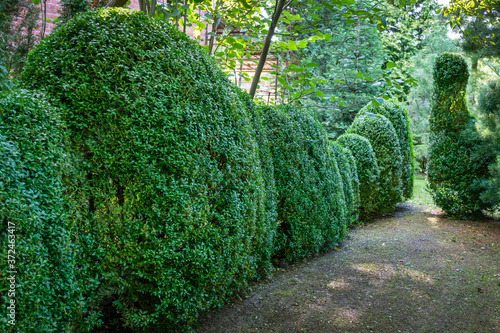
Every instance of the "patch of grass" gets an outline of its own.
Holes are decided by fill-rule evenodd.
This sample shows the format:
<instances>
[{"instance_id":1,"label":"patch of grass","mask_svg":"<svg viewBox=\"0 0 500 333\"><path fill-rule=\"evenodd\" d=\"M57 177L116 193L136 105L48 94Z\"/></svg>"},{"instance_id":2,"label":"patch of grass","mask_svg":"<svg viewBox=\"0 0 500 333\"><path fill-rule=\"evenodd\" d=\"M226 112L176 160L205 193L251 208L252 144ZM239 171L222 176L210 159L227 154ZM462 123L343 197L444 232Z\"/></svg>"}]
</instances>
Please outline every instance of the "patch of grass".
<instances>
[{"instance_id":1,"label":"patch of grass","mask_svg":"<svg viewBox=\"0 0 500 333\"><path fill-rule=\"evenodd\" d=\"M425 174L416 173L415 176L413 194L411 198L406 202L415 206L423 206L429 208L437 208L433 201L431 194L426 190L427 186L427 182Z\"/></svg>"}]
</instances>

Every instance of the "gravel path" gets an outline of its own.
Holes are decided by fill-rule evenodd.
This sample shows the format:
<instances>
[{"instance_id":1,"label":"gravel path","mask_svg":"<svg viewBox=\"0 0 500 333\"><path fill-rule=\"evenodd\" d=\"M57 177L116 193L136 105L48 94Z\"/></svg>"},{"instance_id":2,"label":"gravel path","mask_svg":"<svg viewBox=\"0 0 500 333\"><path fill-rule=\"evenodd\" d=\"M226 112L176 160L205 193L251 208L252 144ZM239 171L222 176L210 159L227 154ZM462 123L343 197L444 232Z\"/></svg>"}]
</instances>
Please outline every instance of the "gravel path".
<instances>
[{"instance_id":1,"label":"gravel path","mask_svg":"<svg viewBox=\"0 0 500 333\"><path fill-rule=\"evenodd\" d=\"M351 230L347 239L335 250L278 271L271 280L254 284L246 294L235 297L234 301L218 311L202 313L198 332L405 332L500 332L500 221L476 221L447 219L437 211L402 204L394 215Z\"/></svg>"}]
</instances>

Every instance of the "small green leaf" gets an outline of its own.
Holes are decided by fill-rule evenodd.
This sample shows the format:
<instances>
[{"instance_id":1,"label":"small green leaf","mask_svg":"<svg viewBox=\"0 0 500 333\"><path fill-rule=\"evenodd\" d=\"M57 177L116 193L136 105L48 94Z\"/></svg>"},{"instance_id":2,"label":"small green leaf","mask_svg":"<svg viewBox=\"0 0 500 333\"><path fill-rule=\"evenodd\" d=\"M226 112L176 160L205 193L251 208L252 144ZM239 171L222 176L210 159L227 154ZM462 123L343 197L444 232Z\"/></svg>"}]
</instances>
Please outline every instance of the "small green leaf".
<instances>
[{"instance_id":1,"label":"small green leaf","mask_svg":"<svg viewBox=\"0 0 500 333\"><path fill-rule=\"evenodd\" d=\"M315 63L309 63L304 66L306 68L311 68L318 67L319 65Z\"/></svg>"},{"instance_id":2,"label":"small green leaf","mask_svg":"<svg viewBox=\"0 0 500 333\"><path fill-rule=\"evenodd\" d=\"M321 91L317 90L316 92L315 90L315 93L318 97L323 98L324 97L324 93Z\"/></svg>"},{"instance_id":3,"label":"small green leaf","mask_svg":"<svg viewBox=\"0 0 500 333\"><path fill-rule=\"evenodd\" d=\"M387 68L393 68L397 66L394 62L388 62L386 65Z\"/></svg>"}]
</instances>

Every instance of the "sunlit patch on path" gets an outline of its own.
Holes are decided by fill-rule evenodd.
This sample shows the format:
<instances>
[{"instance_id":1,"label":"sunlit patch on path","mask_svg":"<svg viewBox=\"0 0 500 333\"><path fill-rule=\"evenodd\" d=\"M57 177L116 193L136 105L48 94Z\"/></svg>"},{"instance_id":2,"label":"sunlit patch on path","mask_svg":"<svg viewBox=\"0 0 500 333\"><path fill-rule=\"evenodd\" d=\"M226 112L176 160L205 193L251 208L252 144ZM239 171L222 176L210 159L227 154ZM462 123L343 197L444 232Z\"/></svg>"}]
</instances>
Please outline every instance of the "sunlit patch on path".
<instances>
[{"instance_id":1,"label":"sunlit patch on path","mask_svg":"<svg viewBox=\"0 0 500 333\"><path fill-rule=\"evenodd\" d=\"M500 331L500 221L480 221L458 220L446 218L431 208L412 204L402 206L393 216L382 218L369 224L351 230L348 237L339 247L340 251L333 251L278 271L270 281L257 283L241 298L219 310L202 314L199 332L491 332Z\"/></svg>"}]
</instances>

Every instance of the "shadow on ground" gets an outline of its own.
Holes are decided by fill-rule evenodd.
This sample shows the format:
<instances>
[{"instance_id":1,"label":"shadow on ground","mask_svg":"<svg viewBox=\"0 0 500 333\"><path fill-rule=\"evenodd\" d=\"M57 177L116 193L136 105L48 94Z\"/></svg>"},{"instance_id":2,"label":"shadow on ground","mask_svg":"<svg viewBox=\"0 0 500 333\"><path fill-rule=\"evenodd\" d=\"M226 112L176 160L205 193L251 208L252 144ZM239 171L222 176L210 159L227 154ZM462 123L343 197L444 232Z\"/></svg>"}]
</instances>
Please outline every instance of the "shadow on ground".
<instances>
[{"instance_id":1,"label":"shadow on ground","mask_svg":"<svg viewBox=\"0 0 500 333\"><path fill-rule=\"evenodd\" d=\"M500 332L500 221L483 221L453 220L444 217L437 211L402 204L394 215L351 230L339 251L333 251L280 271L269 281L255 284L243 299L237 300L217 311L201 314L199 332L412 332Z\"/></svg>"}]
</instances>

